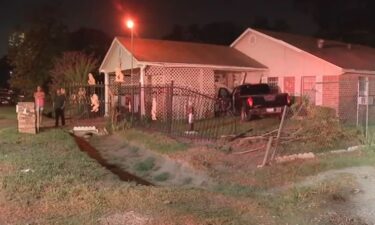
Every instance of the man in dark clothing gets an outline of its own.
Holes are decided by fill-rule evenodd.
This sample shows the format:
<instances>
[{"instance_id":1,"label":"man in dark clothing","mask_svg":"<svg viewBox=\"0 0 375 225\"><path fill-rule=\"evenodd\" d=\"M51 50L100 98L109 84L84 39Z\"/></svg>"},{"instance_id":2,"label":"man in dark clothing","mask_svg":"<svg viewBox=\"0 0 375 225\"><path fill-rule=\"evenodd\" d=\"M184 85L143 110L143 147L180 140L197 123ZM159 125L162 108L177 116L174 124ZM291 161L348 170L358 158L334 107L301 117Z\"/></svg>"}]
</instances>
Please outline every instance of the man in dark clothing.
<instances>
[{"instance_id":1,"label":"man in dark clothing","mask_svg":"<svg viewBox=\"0 0 375 225\"><path fill-rule=\"evenodd\" d=\"M61 89L57 89L53 104L55 113L55 127L58 127L59 121L59 117L61 117L61 122L63 127L65 124L65 118L64 114L65 104L66 99L65 98L65 94L61 93Z\"/></svg>"}]
</instances>

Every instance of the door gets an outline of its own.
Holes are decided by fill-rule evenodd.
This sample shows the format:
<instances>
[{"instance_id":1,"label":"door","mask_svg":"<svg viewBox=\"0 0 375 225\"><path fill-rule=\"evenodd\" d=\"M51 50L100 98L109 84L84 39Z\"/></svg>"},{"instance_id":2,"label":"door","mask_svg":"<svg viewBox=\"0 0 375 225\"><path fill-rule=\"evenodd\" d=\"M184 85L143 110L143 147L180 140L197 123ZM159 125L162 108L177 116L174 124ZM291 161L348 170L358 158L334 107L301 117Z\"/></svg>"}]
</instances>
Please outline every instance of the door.
<instances>
[{"instance_id":1,"label":"door","mask_svg":"<svg viewBox=\"0 0 375 225\"><path fill-rule=\"evenodd\" d=\"M305 76L303 77L302 78L302 96L306 97L308 98L310 103L315 105L316 99L316 92L315 88L316 84L316 77L314 76Z\"/></svg>"}]
</instances>

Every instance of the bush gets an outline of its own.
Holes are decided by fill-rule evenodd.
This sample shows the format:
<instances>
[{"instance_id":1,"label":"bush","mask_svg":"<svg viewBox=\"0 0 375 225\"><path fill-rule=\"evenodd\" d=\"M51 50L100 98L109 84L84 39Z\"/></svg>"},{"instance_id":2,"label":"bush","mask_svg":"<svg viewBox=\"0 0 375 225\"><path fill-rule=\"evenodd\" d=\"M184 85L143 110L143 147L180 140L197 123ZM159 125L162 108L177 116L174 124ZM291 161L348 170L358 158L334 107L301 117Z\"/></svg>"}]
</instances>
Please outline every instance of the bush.
<instances>
[{"instance_id":1,"label":"bush","mask_svg":"<svg viewBox=\"0 0 375 225\"><path fill-rule=\"evenodd\" d=\"M281 143L285 151L289 153L312 152L318 152L349 147L349 146L361 144L361 139L355 129L349 129L343 126L336 114L335 110L331 108L311 105L302 103L298 106L293 106L292 109L294 116L286 121L283 130L283 134L289 136L290 140Z\"/></svg>"}]
</instances>

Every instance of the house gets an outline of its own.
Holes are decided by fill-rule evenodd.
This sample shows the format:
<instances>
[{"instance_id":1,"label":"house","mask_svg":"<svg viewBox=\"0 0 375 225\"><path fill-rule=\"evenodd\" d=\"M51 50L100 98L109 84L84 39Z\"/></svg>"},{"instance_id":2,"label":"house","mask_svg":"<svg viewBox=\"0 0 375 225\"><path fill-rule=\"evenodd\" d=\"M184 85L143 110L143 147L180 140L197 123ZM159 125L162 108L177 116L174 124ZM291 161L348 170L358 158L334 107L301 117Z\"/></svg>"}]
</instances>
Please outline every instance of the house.
<instances>
[{"instance_id":1,"label":"house","mask_svg":"<svg viewBox=\"0 0 375 225\"><path fill-rule=\"evenodd\" d=\"M372 105L375 92L375 48L329 40L319 39L312 37L276 32L257 30L249 28L236 40L231 45L231 46L264 65L269 69L267 74L262 78L262 81L278 87L283 91L295 96L307 96L311 102L317 105L326 106L335 109L340 118L347 121L355 121L362 108L361 104L367 101ZM370 115L375 113L375 108L369 107ZM360 96L370 96L367 100Z\"/></svg>"},{"instance_id":2,"label":"house","mask_svg":"<svg viewBox=\"0 0 375 225\"><path fill-rule=\"evenodd\" d=\"M266 67L237 50L228 46L224 46L204 44L159 40L143 39L135 38L132 43L131 39L122 37L116 37L113 41L100 67L100 72L105 73L105 82L106 86L111 88L115 83L116 71L122 71L125 77L124 82L120 85L127 85L154 86L170 84L173 80L174 86L185 87L203 94L213 97L216 93L215 84L223 84L229 87L233 87L244 82L259 82L261 78L267 71ZM139 103L140 105L141 114L145 114L145 102L151 99L145 100L145 93L141 93L140 102L134 102L136 109ZM107 88L105 96L106 108L106 114L109 110L109 98L111 90ZM162 99L161 95L157 95L158 99Z\"/></svg>"}]
</instances>

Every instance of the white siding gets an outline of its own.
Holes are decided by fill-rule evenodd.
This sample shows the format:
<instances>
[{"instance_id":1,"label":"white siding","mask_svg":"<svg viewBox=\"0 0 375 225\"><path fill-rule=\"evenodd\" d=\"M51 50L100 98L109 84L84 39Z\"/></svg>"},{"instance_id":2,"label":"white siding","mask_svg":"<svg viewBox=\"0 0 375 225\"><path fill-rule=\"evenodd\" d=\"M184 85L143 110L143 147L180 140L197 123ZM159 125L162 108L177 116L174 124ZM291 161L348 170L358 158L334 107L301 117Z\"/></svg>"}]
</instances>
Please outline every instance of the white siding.
<instances>
[{"instance_id":1,"label":"white siding","mask_svg":"<svg viewBox=\"0 0 375 225\"><path fill-rule=\"evenodd\" d=\"M116 68L120 68L120 64L121 66L121 70L131 69L131 54L121 46L119 42L115 39L104 60L100 68L100 71L104 71L108 73L114 72ZM139 67L137 60L134 59L133 64L133 68Z\"/></svg>"},{"instance_id":2,"label":"white siding","mask_svg":"<svg viewBox=\"0 0 375 225\"><path fill-rule=\"evenodd\" d=\"M285 43L274 39L263 34L260 34L256 31L249 29L247 33L235 43L233 47L261 63L269 68L269 77L276 77L295 76L295 92L298 96L301 91L301 77L304 76L338 75L342 74L342 68L336 66L305 52L291 46ZM322 97L317 96L318 102ZM279 83L280 87L282 88L282 83ZM284 79L278 79L281 81Z\"/></svg>"}]
</instances>

